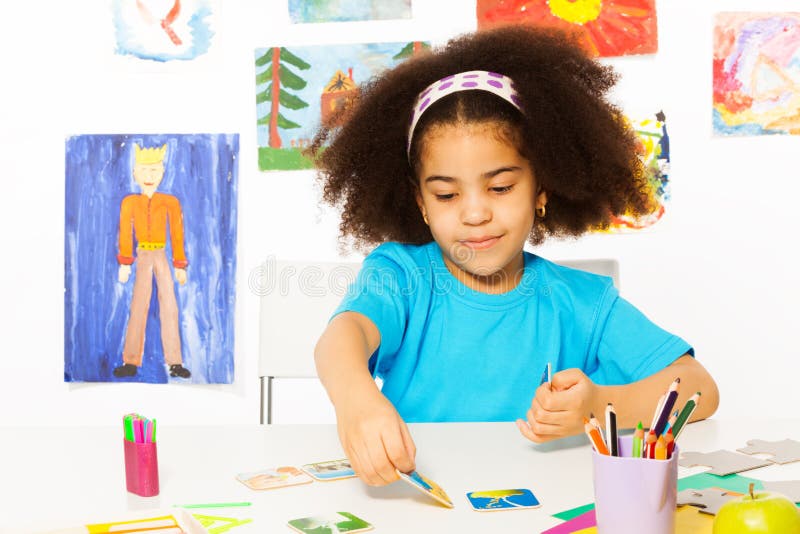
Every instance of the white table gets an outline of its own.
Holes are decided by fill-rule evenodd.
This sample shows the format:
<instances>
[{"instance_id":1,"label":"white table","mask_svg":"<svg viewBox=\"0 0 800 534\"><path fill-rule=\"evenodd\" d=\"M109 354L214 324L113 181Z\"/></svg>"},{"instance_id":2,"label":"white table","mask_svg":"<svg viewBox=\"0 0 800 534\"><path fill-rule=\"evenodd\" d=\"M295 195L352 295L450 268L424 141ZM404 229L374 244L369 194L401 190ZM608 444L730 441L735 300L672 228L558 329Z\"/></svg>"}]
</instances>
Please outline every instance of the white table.
<instances>
[{"instance_id":1,"label":"white table","mask_svg":"<svg viewBox=\"0 0 800 534\"><path fill-rule=\"evenodd\" d=\"M237 473L284 465L299 465L343 457L334 426L159 427L158 446L161 491L159 497L140 498L125 491L121 426L104 428L1 428L2 450L0 457L0 532L25 533L112 519L129 510L171 507L176 504L251 501L252 507L196 510L211 515L253 518L253 523L228 531L232 534L291 532L285 523L290 519L332 511L349 511L375 524L375 532L538 532L561 522L551 515L593 501L590 451L584 435L538 446L521 437L513 423L485 423L477 424L413 424L410 429L417 446L417 469L443 486L455 503L455 509L446 509L401 482L380 488L370 488L355 478L256 492L234 479ZM800 420L717 421L713 419L688 426L679 440L683 450L711 451L721 448L732 450L744 446L747 439L800 439ZM480 513L472 510L464 495L470 490L530 488L543 504L539 509ZM766 480L800 479L800 463L783 466L772 466L743 473L749 477ZM680 469L680 477L704 471L705 468Z\"/></svg>"}]
</instances>

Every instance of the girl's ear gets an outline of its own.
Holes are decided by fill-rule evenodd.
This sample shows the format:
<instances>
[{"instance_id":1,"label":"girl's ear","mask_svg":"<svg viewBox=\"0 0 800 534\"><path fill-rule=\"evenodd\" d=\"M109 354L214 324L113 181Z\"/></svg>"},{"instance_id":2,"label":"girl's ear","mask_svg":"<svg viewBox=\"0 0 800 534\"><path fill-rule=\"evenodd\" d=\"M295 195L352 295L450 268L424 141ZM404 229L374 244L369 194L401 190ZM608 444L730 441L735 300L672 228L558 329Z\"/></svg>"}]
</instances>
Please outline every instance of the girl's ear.
<instances>
[{"instance_id":1,"label":"girl's ear","mask_svg":"<svg viewBox=\"0 0 800 534\"><path fill-rule=\"evenodd\" d=\"M540 189L536 196L535 201L535 208L538 210L546 207L547 201L547 193L544 189Z\"/></svg>"},{"instance_id":2,"label":"girl's ear","mask_svg":"<svg viewBox=\"0 0 800 534\"><path fill-rule=\"evenodd\" d=\"M418 207L422 215L424 221L427 226L428 223L427 215L426 211L419 188L416 188L415 197Z\"/></svg>"}]
</instances>

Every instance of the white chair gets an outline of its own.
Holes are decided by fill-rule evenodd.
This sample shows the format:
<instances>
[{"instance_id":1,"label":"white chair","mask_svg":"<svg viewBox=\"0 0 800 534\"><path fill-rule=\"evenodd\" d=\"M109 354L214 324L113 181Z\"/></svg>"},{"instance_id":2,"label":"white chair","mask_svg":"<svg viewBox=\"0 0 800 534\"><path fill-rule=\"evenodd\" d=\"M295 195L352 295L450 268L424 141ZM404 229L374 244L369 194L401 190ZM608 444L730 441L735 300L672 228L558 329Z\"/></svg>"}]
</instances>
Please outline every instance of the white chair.
<instances>
[{"instance_id":1,"label":"white chair","mask_svg":"<svg viewBox=\"0 0 800 534\"><path fill-rule=\"evenodd\" d=\"M270 258L262 267L255 289L261 295L260 310L259 375L261 383L261 423L271 424L276 421L273 412L273 397L282 384L275 384L275 378L284 383L294 383L295 387L286 390L280 402L294 406L292 422L335 422L333 409L317 377L313 354L316 343L327 325L331 315L344 296L350 283L354 281L360 266L359 262L322 263L278 261ZM563 265L611 277L619 288L619 274L618 261L611 259L571 260L556 262ZM284 402L287 397L294 397L294 402ZM301 420L296 419L299 412Z\"/></svg>"},{"instance_id":2,"label":"white chair","mask_svg":"<svg viewBox=\"0 0 800 534\"><path fill-rule=\"evenodd\" d=\"M313 355L315 345L325 328L333 312L341 301L349 286L353 282L360 267L360 262L318 263L277 261L271 258L262 267L256 290L261 295L260 312L260 343L259 374L261 382L261 423L271 424L273 420L273 407L274 379L305 379L317 377ZM305 393L325 399L325 411L332 413L332 409L319 382Z\"/></svg>"}]
</instances>

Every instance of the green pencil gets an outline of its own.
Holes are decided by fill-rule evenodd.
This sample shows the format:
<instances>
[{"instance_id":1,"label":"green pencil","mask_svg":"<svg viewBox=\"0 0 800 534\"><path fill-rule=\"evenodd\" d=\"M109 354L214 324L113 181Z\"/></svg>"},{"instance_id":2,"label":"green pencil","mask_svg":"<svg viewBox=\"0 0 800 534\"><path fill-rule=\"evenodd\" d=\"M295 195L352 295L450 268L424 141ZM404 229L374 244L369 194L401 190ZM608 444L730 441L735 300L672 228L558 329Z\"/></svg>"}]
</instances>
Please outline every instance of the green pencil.
<instances>
[{"instance_id":1,"label":"green pencil","mask_svg":"<svg viewBox=\"0 0 800 534\"><path fill-rule=\"evenodd\" d=\"M696 392L687 402L680 413L673 427L673 435L675 440L676 440L691 415L698 405L701 394L700 392Z\"/></svg>"},{"instance_id":2,"label":"green pencil","mask_svg":"<svg viewBox=\"0 0 800 534\"><path fill-rule=\"evenodd\" d=\"M632 458L642 458L642 448L644 436L644 432L641 420L638 424L633 436L632 443Z\"/></svg>"}]
</instances>

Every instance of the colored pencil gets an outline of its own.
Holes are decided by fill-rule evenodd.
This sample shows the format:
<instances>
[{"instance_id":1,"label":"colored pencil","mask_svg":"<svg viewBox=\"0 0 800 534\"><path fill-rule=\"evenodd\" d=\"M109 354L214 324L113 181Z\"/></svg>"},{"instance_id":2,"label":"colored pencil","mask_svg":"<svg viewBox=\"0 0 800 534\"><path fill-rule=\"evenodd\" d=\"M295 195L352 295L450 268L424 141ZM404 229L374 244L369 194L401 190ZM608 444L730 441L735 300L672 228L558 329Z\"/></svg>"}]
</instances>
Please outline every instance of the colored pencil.
<instances>
[{"instance_id":1,"label":"colored pencil","mask_svg":"<svg viewBox=\"0 0 800 534\"><path fill-rule=\"evenodd\" d=\"M657 440L657 438L653 429L650 429L647 434L645 443L645 447L644 458L654 459L655 455L655 447Z\"/></svg>"},{"instance_id":2,"label":"colored pencil","mask_svg":"<svg viewBox=\"0 0 800 534\"><path fill-rule=\"evenodd\" d=\"M588 419L584 417L584 428L585 432L589 438L592 445L596 452L600 454L607 455L609 454L600 432L590 423Z\"/></svg>"},{"instance_id":3,"label":"colored pencil","mask_svg":"<svg viewBox=\"0 0 800 534\"><path fill-rule=\"evenodd\" d=\"M599 434L601 439L606 447L608 447L608 445L605 441L604 431L599 421L592 412L590 414L589 421L592 426L597 430Z\"/></svg>"},{"instance_id":4,"label":"colored pencil","mask_svg":"<svg viewBox=\"0 0 800 534\"><path fill-rule=\"evenodd\" d=\"M677 419L679 412L680 411L676 409L673 413L668 420L664 430L664 434L674 425Z\"/></svg>"},{"instance_id":5,"label":"colored pencil","mask_svg":"<svg viewBox=\"0 0 800 534\"><path fill-rule=\"evenodd\" d=\"M673 436L675 440L677 440L685 425L699 403L701 392L697 391L686 403L680 413L673 427Z\"/></svg>"},{"instance_id":6,"label":"colored pencil","mask_svg":"<svg viewBox=\"0 0 800 534\"><path fill-rule=\"evenodd\" d=\"M664 403L667 394L663 394L659 399L651 424L647 429L654 429Z\"/></svg>"},{"instance_id":7,"label":"colored pencil","mask_svg":"<svg viewBox=\"0 0 800 534\"><path fill-rule=\"evenodd\" d=\"M633 435L633 439L632 458L642 458L642 453L644 437L644 432L642 424L640 420Z\"/></svg>"},{"instance_id":8,"label":"colored pencil","mask_svg":"<svg viewBox=\"0 0 800 534\"><path fill-rule=\"evenodd\" d=\"M660 435L657 440L654 449L654 458L657 460L667 460L667 448L665 439L663 435Z\"/></svg>"},{"instance_id":9,"label":"colored pencil","mask_svg":"<svg viewBox=\"0 0 800 534\"><path fill-rule=\"evenodd\" d=\"M667 421L677 399L680 385L680 378L676 378L671 384L666 394L666 398L661 409L654 428L657 435L661 435L663 432Z\"/></svg>"},{"instance_id":10,"label":"colored pencil","mask_svg":"<svg viewBox=\"0 0 800 534\"><path fill-rule=\"evenodd\" d=\"M612 404L608 403L605 414L606 420L606 440L611 456L619 456L617 434L616 414Z\"/></svg>"},{"instance_id":11,"label":"colored pencil","mask_svg":"<svg viewBox=\"0 0 800 534\"><path fill-rule=\"evenodd\" d=\"M675 444L674 437L672 433L672 429L670 427L664 435L667 448L667 459L671 458L673 453Z\"/></svg>"},{"instance_id":12,"label":"colored pencil","mask_svg":"<svg viewBox=\"0 0 800 534\"><path fill-rule=\"evenodd\" d=\"M551 381L552 368L550 362L547 362L540 381L540 385L548 384L549 385Z\"/></svg>"}]
</instances>

